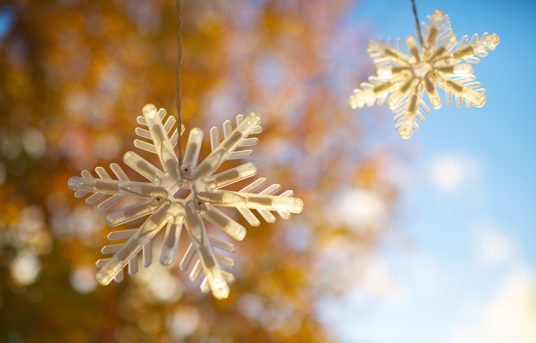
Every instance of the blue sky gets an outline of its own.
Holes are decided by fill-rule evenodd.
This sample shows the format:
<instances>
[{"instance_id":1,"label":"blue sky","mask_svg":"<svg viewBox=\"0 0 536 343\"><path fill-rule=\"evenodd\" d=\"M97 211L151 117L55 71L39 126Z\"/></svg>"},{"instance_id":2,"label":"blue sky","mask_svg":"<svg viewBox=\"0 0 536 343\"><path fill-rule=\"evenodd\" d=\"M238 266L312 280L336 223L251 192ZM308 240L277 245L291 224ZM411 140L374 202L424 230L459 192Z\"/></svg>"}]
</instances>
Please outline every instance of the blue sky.
<instances>
[{"instance_id":1,"label":"blue sky","mask_svg":"<svg viewBox=\"0 0 536 343\"><path fill-rule=\"evenodd\" d=\"M533 16L536 11L536 3L529 1L416 1L421 22L436 9L443 9L450 17L456 35L490 32L498 33L501 40L499 47L474 67L475 74L486 90L488 100L485 108L477 109L446 107L432 113L411 140L398 142L414 151L407 169L412 176L412 185L402 190L399 219L395 226L412 242L409 251L388 245L383 246L379 259L385 264L397 290L389 299L371 299L347 304L339 315L338 333L341 340L351 342L446 342L485 341L494 334L497 342L534 342L534 331L519 334L524 318L510 322L492 314L500 309L516 311L516 299L525 299L519 293L536 289L534 274L536 267L536 229L536 203L533 199L536 189L535 136L536 119L532 105L536 96L536 89L532 83L536 75L536 70L532 67L536 49L533 43ZM371 28L370 34L375 38L402 37L415 33L415 28L409 1L367 0L358 3L351 19ZM531 303L528 311L536 318L536 303Z\"/></svg>"},{"instance_id":2,"label":"blue sky","mask_svg":"<svg viewBox=\"0 0 536 343\"><path fill-rule=\"evenodd\" d=\"M11 26L13 22L13 16L10 10L8 9L4 9L0 10L0 39L4 37L7 33Z\"/></svg>"},{"instance_id":3,"label":"blue sky","mask_svg":"<svg viewBox=\"0 0 536 343\"><path fill-rule=\"evenodd\" d=\"M393 288L392 295L385 298L372 297L368 298L357 297L344 306L331 309L338 321L333 330L343 342L397 343L489 341L482 331L489 331L495 319L488 318L486 313L502 309L518 321L524 320L514 313L518 304L512 298L524 299L525 286L535 288L536 251L533 247L536 240L536 203L533 199L536 189L535 136L536 122L532 103L536 98L536 88L532 85L536 72L532 66L536 50L533 40L532 24L536 3L529 1L430 1L416 0L421 21L439 7L450 15L454 31L458 35L488 32L496 32L502 40L497 49L475 66L475 74L486 89L488 100L483 109L445 107L432 113L410 141L398 140L395 131L384 131L393 136L386 138L415 151L405 169L413 181L403 190L396 227L412 244L408 251L393 244L385 244L378 257L379 265L385 269ZM359 2L350 18L369 28L373 38L406 37L415 31L409 0L365 0ZM528 343L533 336L511 336L510 330L518 332L524 330L498 317L505 328L496 335L502 334L505 342ZM10 12L0 12L0 39L4 36L12 22ZM373 111L359 112L355 115L378 113ZM467 326L474 331L467 334Z\"/></svg>"}]
</instances>

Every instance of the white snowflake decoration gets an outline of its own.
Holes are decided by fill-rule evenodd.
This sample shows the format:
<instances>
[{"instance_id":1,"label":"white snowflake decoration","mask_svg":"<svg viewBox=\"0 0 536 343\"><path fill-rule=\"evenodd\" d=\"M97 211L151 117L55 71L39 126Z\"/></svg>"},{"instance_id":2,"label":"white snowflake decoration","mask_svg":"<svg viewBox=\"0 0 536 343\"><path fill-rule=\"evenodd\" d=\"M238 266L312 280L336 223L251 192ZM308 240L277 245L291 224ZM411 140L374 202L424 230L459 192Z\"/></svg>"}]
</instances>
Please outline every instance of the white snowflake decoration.
<instances>
[{"instance_id":1,"label":"white snowflake decoration","mask_svg":"<svg viewBox=\"0 0 536 343\"><path fill-rule=\"evenodd\" d=\"M136 148L158 155L162 169L155 166L133 151L126 152L123 159L126 164L150 182L131 181L116 162L109 166L117 179L113 179L103 167L96 167L97 178L85 169L79 177L70 177L68 184L78 198L91 194L85 201L102 210L109 208L125 197L132 202L129 206L117 205L118 209L106 215L106 223L113 227L146 217L139 228L113 231L107 236L110 241L127 240L121 243L103 246L102 253L114 256L97 261L97 280L105 286L113 280L121 281L124 268L128 265L128 274L135 274L138 269L138 253L142 253L144 266L148 267L152 262L152 243L156 235L166 226L160 258L161 265L170 265L174 262L183 225L189 238L190 243L180 263L181 270L186 270L196 260L190 274L190 279L195 282L204 273L204 278L200 287L205 292L211 290L216 299L227 298L229 291L228 283L234 280L233 275L221 268L220 264L235 265L231 257L215 252L215 248L228 252L234 251L234 245L208 236L205 220L219 227L228 235L238 241L245 237L247 229L215 207L234 207L253 227L261 224L252 210L256 210L267 222L275 222L274 211L284 218L289 218L290 214L301 212L303 205L302 199L292 197L293 192L288 190L276 195L281 185L274 184L257 193L266 182L266 178L259 178L239 191L222 190L222 188L257 174L253 163L248 163L214 174L226 160L241 159L251 154L253 150L236 150L241 147L254 146L258 139L249 137L262 131L259 114L252 113L245 117L241 115L236 116L236 127L233 131L231 121L225 121L223 125L224 140L220 143L218 127L212 127L210 134L212 151L201 163L197 164L204 134L201 129L195 128L190 131L182 164L174 150L179 138L173 115L168 117L164 109L157 110L152 104L143 107L143 116L138 116L136 134L145 140L135 139L134 144ZM187 190L191 193L185 197L180 197L181 190Z\"/></svg>"},{"instance_id":2,"label":"white snowflake decoration","mask_svg":"<svg viewBox=\"0 0 536 343\"><path fill-rule=\"evenodd\" d=\"M464 101L467 107L482 107L486 102L485 91L476 80L471 65L462 62L477 63L499 44L499 37L495 34L483 34L481 38L476 34L470 39L465 35L460 42L452 31L449 16L437 9L434 14L428 17L429 25L423 22L424 34L424 43L420 50L414 36L408 36L406 40L409 55L403 53L400 38L395 43L387 44L376 41L369 41L368 52L377 67L377 75L369 77L369 82L362 83L360 88L354 90L350 100L350 105L353 109L382 104L387 100L387 104L394 113L395 126L402 138L409 139L418 127L417 120L424 122L423 112L429 114L430 110L423 98L425 92L433 108L438 109L443 105L436 87L444 89L447 105L452 104L453 97L459 107Z\"/></svg>"}]
</instances>

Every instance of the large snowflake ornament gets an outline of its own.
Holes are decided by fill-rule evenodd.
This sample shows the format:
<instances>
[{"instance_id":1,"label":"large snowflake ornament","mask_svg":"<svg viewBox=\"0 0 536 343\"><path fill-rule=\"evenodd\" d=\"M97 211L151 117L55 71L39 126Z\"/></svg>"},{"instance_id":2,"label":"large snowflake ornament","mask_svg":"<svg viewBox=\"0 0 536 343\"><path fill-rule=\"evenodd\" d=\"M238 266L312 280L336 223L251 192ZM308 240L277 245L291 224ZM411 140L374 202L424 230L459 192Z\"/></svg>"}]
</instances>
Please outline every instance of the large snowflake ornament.
<instances>
[{"instance_id":1,"label":"large snowflake ornament","mask_svg":"<svg viewBox=\"0 0 536 343\"><path fill-rule=\"evenodd\" d=\"M102 167L96 167L97 178L85 169L79 177L70 177L68 184L78 198L88 195L86 203L95 205L102 210L115 206L105 217L106 223L113 227L144 218L143 223L137 228L112 231L108 236L109 241L123 241L104 246L101 253L113 256L97 261L97 280L105 286L113 280L121 281L124 267L128 268L129 275L138 271L138 256L141 252L144 266L148 267L152 262L152 244L159 231L164 233L159 263L170 266L175 259L183 226L190 242L180 263L181 270L186 270L193 264L189 278L194 282L204 275L200 288L205 292L211 291L214 296L219 299L227 297L229 292L228 283L233 281L233 275L221 268L222 264L233 266L234 260L222 252L233 252L233 244L209 236L205 221L220 228L232 238L239 241L245 237L246 229L216 207L231 207L236 209L250 225L257 226L261 223L252 209L268 222L277 220L271 212L277 212L282 218L289 218L290 214L302 212L303 201L292 196L293 192L288 190L276 195L281 187L277 184L273 184L259 191L267 181L260 177L239 191L222 190L227 186L255 175L257 170L251 162L217 173L216 172L225 161L247 157L252 151L238 148L256 145L258 139L250 136L261 132L260 117L257 113L236 116L236 129L229 120L223 123L224 140L220 142L219 129L214 126L210 131L212 152L202 161L197 163L203 139L203 130L195 128L190 131L182 162L177 156L174 149L180 137L173 116L168 117L164 109L157 110L152 104L143 107L143 116L138 116L136 134L141 138L134 141L135 147L158 156L161 168L155 166L135 152L129 151L124 154L124 162L148 181L131 181L118 163L109 165L115 179ZM181 136L184 130L181 126Z\"/></svg>"},{"instance_id":2,"label":"large snowflake ornament","mask_svg":"<svg viewBox=\"0 0 536 343\"><path fill-rule=\"evenodd\" d=\"M481 38L476 34L470 39L466 35L459 41L452 31L450 20L444 12L438 10L428 17L429 24L423 23L424 37L423 46L419 48L414 36L408 36L405 42L410 54L404 53L399 39L394 43L387 44L372 40L368 46L368 52L377 67L377 75L369 77L369 82L362 83L360 88L354 90L349 102L352 108L360 108L386 102L395 115L394 120L400 136L405 139L409 139L418 127L417 120L424 122L423 112L429 114L430 109L425 102L424 95L426 93L432 108L437 109L443 105L437 87L444 90L447 104L452 104L453 99L459 107L464 101L467 107L483 107L486 101L484 90L473 74L473 68L469 63L477 63L499 44L499 37L495 34L484 33Z\"/></svg>"}]
</instances>

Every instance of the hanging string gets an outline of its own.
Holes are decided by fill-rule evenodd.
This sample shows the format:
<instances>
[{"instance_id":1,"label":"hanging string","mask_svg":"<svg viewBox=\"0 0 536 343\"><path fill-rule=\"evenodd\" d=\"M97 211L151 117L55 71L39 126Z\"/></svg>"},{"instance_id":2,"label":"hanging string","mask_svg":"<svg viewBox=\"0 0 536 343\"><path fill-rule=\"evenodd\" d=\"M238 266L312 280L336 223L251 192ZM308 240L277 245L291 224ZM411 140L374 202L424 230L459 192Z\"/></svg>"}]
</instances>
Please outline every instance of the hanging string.
<instances>
[{"instance_id":1,"label":"hanging string","mask_svg":"<svg viewBox=\"0 0 536 343\"><path fill-rule=\"evenodd\" d=\"M411 0L413 13L415 20L416 27L418 39L419 41L421 46L423 46L423 37L422 35L420 22L418 17L417 10L415 3L415 0Z\"/></svg>"},{"instance_id":2,"label":"hanging string","mask_svg":"<svg viewBox=\"0 0 536 343\"><path fill-rule=\"evenodd\" d=\"M177 12L177 43L178 47L177 54L176 79L176 107L178 118L178 131L179 135L178 139L179 161L179 166L182 162L182 139L181 135L182 125L182 117L181 112L182 108L181 97L181 80L182 58L182 21L181 0L177 0L176 4Z\"/></svg>"}]
</instances>

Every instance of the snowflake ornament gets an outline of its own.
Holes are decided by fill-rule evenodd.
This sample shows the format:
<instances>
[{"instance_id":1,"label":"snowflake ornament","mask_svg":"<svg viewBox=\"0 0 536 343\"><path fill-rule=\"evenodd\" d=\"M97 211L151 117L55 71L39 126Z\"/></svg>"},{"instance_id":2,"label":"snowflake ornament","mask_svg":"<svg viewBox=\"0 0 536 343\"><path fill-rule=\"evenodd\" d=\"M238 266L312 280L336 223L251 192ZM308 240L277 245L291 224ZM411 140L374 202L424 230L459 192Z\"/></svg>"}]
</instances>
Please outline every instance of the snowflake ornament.
<instances>
[{"instance_id":1,"label":"snowflake ornament","mask_svg":"<svg viewBox=\"0 0 536 343\"><path fill-rule=\"evenodd\" d=\"M138 271L138 256L141 252L144 267L148 267L152 262L152 245L156 236L165 227L159 263L170 266L175 259L183 226L190 243L180 263L180 270L186 270L193 264L190 275L192 282L205 275L200 287L203 292L211 291L216 299L226 298L229 293L228 283L234 280L233 275L221 268L222 264L233 266L234 260L221 252L234 252L233 244L209 236L205 222L209 222L239 242L245 237L246 231L244 227L221 211L216 207L231 207L236 209L251 226L259 226L260 222L253 209L270 224L277 219L271 212L277 212L282 218L289 218L291 213L301 213L303 201L292 196L293 192L288 190L276 195L281 187L277 183L258 191L267 181L260 177L239 191L222 190L227 186L255 175L257 170L251 162L215 174L225 161L244 158L251 154L252 150L237 149L256 145L258 139L250 136L261 132L260 117L257 113L236 116L236 127L233 131L230 120L223 123L224 140L220 142L219 129L213 126L210 132L212 152L198 164L198 160L203 138L203 131L197 127L190 131L184 155L181 162L174 150L179 138L174 116L167 116L166 111L149 104L143 107L143 116L137 116L136 135L143 139L134 140L134 147L159 156L161 168L155 166L135 152L129 150L123 157L125 164L149 181L132 181L117 162L109 165L115 179L102 167L96 167L96 178L87 170L82 171L81 177L70 177L68 185L78 199L87 195L86 202L102 210L108 209L115 205L116 209L108 213L105 218L107 225L114 227L143 218L143 223L137 228L112 231L108 236L109 241L123 241L104 246L101 252L112 257L97 260L97 281L103 285L109 284L112 280L121 281L125 266L131 275ZM189 192L185 197L180 195ZM181 127L181 135L185 130Z\"/></svg>"},{"instance_id":2,"label":"snowflake ornament","mask_svg":"<svg viewBox=\"0 0 536 343\"><path fill-rule=\"evenodd\" d=\"M377 75L369 77L369 82L361 83L361 88L355 89L349 101L352 108L372 107L375 103L379 105L387 101L387 105L394 113L395 127L403 139L409 139L418 127L417 120L424 122L423 112L429 114L430 109L425 102L424 95L426 93L432 108L437 109L443 105L437 88L444 90L447 104L451 106L453 99L459 107L464 101L467 107L482 107L486 102L485 91L476 80L471 63L477 63L498 45L499 37L495 34L484 33L481 38L476 34L470 39L466 35L459 41L452 31L449 16L437 9L434 14L428 17L429 25L423 22L424 40L421 49L413 36L408 36L405 42L410 55L403 53L400 38L395 43L387 44L376 41L369 41L368 52L377 67Z\"/></svg>"}]
</instances>

